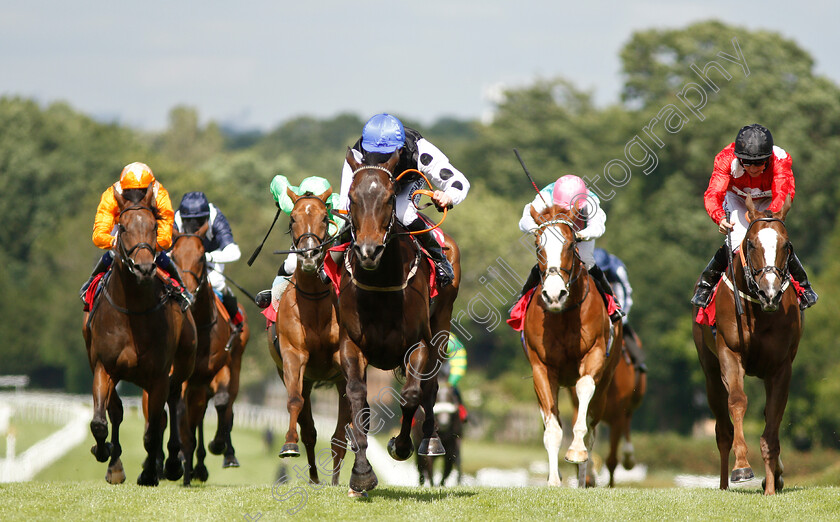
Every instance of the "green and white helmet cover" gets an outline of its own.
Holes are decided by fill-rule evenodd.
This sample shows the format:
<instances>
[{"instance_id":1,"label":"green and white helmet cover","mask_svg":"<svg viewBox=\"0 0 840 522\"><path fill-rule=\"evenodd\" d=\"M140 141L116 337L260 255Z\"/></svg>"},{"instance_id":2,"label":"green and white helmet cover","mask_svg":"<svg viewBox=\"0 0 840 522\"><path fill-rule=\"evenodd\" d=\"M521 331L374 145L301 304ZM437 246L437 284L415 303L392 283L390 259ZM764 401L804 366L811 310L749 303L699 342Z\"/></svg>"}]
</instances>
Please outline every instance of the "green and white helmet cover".
<instances>
[{"instance_id":1,"label":"green and white helmet cover","mask_svg":"<svg viewBox=\"0 0 840 522\"><path fill-rule=\"evenodd\" d=\"M298 187L291 185L286 177L282 175L276 175L272 180L270 184L270 192L280 208L285 214L290 215L294 205L286 190L288 188L297 195L302 195L308 192L315 195L319 195L331 189L331 185L325 178L314 176L303 179ZM327 198L326 205L328 212L331 212L339 200L339 194L334 192ZM330 226L328 231L331 236L336 234L338 230L338 226L331 217Z\"/></svg>"}]
</instances>

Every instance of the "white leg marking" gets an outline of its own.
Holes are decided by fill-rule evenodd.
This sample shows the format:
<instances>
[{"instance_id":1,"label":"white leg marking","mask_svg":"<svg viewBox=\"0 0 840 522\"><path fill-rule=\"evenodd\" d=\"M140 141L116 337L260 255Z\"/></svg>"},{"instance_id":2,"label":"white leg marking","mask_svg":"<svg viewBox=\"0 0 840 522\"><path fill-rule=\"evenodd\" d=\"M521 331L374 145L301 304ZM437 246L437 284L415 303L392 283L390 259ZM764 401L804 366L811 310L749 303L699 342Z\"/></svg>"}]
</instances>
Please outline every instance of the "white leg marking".
<instances>
[{"instance_id":1,"label":"white leg marking","mask_svg":"<svg viewBox=\"0 0 840 522\"><path fill-rule=\"evenodd\" d=\"M543 418L545 429L543 440L548 455L549 465L549 470L548 485L553 486L559 486L563 484L558 470L558 456L562 441L562 429L558 420L552 412L547 418L541 410Z\"/></svg>"},{"instance_id":2,"label":"white leg marking","mask_svg":"<svg viewBox=\"0 0 840 522\"><path fill-rule=\"evenodd\" d=\"M594 394L595 388L594 379L588 375L580 378L576 384L576 391L579 404L578 414L573 429L573 441L568 452L579 452L586 453L587 449L584 440L587 433L587 423L586 421L589 403Z\"/></svg>"}]
</instances>

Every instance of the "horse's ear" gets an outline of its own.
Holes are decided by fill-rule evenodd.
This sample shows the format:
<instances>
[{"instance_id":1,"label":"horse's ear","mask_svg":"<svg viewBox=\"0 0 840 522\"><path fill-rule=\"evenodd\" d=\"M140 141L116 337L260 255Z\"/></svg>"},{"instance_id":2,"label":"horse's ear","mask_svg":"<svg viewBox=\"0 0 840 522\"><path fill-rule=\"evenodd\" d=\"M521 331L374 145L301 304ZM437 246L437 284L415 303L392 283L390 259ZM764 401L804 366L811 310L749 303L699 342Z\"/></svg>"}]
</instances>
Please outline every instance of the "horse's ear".
<instances>
[{"instance_id":1,"label":"horse's ear","mask_svg":"<svg viewBox=\"0 0 840 522\"><path fill-rule=\"evenodd\" d=\"M532 204L530 207L530 214L532 218L535 222L539 224L542 220L542 219L539 212L538 213Z\"/></svg>"},{"instance_id":2,"label":"horse's ear","mask_svg":"<svg viewBox=\"0 0 840 522\"><path fill-rule=\"evenodd\" d=\"M210 223L209 218L195 233L203 238L206 234L209 229L210 225Z\"/></svg>"},{"instance_id":3,"label":"horse's ear","mask_svg":"<svg viewBox=\"0 0 840 522\"><path fill-rule=\"evenodd\" d=\"M401 149L398 149L393 152L391 156L383 166L390 172L394 174L397 163L399 162Z\"/></svg>"},{"instance_id":4,"label":"horse's ear","mask_svg":"<svg viewBox=\"0 0 840 522\"><path fill-rule=\"evenodd\" d=\"M286 187L286 193L291 200L294 206L295 202L296 203L300 196L293 192L290 187Z\"/></svg>"},{"instance_id":5,"label":"horse's ear","mask_svg":"<svg viewBox=\"0 0 840 522\"><path fill-rule=\"evenodd\" d=\"M782 209L778 212L773 214L775 215L773 216L783 221L785 220L787 214L790 209L792 204L792 200L790 194L788 194L785 199Z\"/></svg>"},{"instance_id":6,"label":"horse's ear","mask_svg":"<svg viewBox=\"0 0 840 522\"><path fill-rule=\"evenodd\" d=\"M142 200L142 204L148 207L153 207L154 195L154 189L153 184L149 184L146 189L146 193Z\"/></svg>"},{"instance_id":7,"label":"horse's ear","mask_svg":"<svg viewBox=\"0 0 840 522\"><path fill-rule=\"evenodd\" d=\"M325 192L318 196L317 197L323 201L326 205L328 198L332 195L332 191L333 192L331 188L328 188Z\"/></svg>"},{"instance_id":8,"label":"horse's ear","mask_svg":"<svg viewBox=\"0 0 840 522\"><path fill-rule=\"evenodd\" d=\"M121 209L125 207L126 205L126 200L123 196L116 188L112 186L112 192L116 202L117 202L119 208Z\"/></svg>"},{"instance_id":9,"label":"horse's ear","mask_svg":"<svg viewBox=\"0 0 840 522\"><path fill-rule=\"evenodd\" d=\"M354 172L362 166L356 159L354 153L352 149L348 147L347 153L345 159L351 168Z\"/></svg>"},{"instance_id":10,"label":"horse's ear","mask_svg":"<svg viewBox=\"0 0 840 522\"><path fill-rule=\"evenodd\" d=\"M748 222L751 222L754 217L760 217L758 212L755 207L754 203L751 196L747 194L745 201L746 205L746 209L745 215Z\"/></svg>"}]
</instances>

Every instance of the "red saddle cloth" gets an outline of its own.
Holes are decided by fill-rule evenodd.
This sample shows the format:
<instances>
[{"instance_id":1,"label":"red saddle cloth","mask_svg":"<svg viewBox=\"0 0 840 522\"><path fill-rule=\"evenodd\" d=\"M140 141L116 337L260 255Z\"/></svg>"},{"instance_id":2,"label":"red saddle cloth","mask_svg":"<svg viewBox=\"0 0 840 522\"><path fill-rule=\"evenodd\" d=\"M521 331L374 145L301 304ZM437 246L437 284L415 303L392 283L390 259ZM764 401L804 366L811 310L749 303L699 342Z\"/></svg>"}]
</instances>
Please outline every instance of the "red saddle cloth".
<instances>
[{"instance_id":1,"label":"red saddle cloth","mask_svg":"<svg viewBox=\"0 0 840 522\"><path fill-rule=\"evenodd\" d=\"M704 308L699 308L695 320L698 324L710 326L714 326L716 322L716 311L715 300L716 294L722 281L722 279L718 281L713 292L709 305ZM791 277L790 281L796 292L799 300L801 301L803 289L796 280Z\"/></svg>"},{"instance_id":2,"label":"red saddle cloth","mask_svg":"<svg viewBox=\"0 0 840 522\"><path fill-rule=\"evenodd\" d=\"M96 275L87 289L85 293L85 298L84 311L88 313L91 309L100 283L102 279L106 272L103 272Z\"/></svg>"},{"instance_id":3,"label":"red saddle cloth","mask_svg":"<svg viewBox=\"0 0 840 522\"><path fill-rule=\"evenodd\" d=\"M523 331L525 315L529 304L537 287L534 287L524 294L511 309L510 318L506 322L516 331ZM607 295L607 311L609 316L620 308L612 296Z\"/></svg>"},{"instance_id":4,"label":"red saddle cloth","mask_svg":"<svg viewBox=\"0 0 840 522\"><path fill-rule=\"evenodd\" d=\"M324 265L325 271L329 277L332 283L337 297L340 293L340 269L330 255L326 255ZM436 283L436 274L434 262L427 256L424 257L430 265L430 273L429 277L430 291L430 298L435 297L438 293ZM349 242L329 248L327 252L345 252L349 248L350 242ZM441 238L443 237L441 232Z\"/></svg>"}]
</instances>

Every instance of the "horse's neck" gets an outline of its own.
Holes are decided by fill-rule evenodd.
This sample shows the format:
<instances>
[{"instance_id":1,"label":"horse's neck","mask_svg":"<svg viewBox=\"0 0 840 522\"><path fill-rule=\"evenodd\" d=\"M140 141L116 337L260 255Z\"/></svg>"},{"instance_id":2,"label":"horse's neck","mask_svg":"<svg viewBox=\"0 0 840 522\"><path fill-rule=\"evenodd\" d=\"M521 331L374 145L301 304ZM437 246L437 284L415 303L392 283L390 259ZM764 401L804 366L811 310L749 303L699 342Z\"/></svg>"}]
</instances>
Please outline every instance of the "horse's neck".
<instances>
[{"instance_id":1,"label":"horse's neck","mask_svg":"<svg viewBox=\"0 0 840 522\"><path fill-rule=\"evenodd\" d=\"M410 244L403 243L408 240L398 237L394 237L387 243L379 264L377 268L371 271L363 270L355 259L354 276L356 279L365 283L382 286L383 285L400 285L404 280L407 272L406 263L410 263L413 258L407 255L408 250L411 248Z\"/></svg>"},{"instance_id":2,"label":"horse's neck","mask_svg":"<svg viewBox=\"0 0 840 522\"><path fill-rule=\"evenodd\" d=\"M295 286L304 292L311 294L317 294L329 290L330 287L322 282L317 271L309 273L302 270L299 264L294 271L295 282Z\"/></svg>"},{"instance_id":3,"label":"horse's neck","mask_svg":"<svg viewBox=\"0 0 840 522\"><path fill-rule=\"evenodd\" d=\"M157 275L153 275L154 279L147 284L142 284L138 282L136 277L132 274L125 263L118 259L114 260L108 283L106 287L112 299L117 303L125 304L129 302L135 303L152 302L157 300Z\"/></svg>"},{"instance_id":4,"label":"horse's neck","mask_svg":"<svg viewBox=\"0 0 840 522\"><path fill-rule=\"evenodd\" d=\"M204 277L205 281L198 288L196 292L196 301L192 308L197 322L209 322L213 320L217 314L215 294L211 284Z\"/></svg>"}]
</instances>

